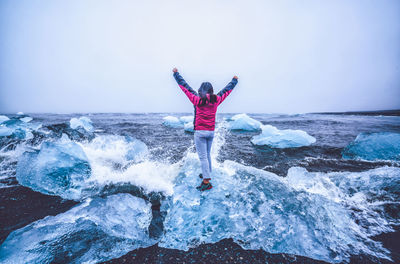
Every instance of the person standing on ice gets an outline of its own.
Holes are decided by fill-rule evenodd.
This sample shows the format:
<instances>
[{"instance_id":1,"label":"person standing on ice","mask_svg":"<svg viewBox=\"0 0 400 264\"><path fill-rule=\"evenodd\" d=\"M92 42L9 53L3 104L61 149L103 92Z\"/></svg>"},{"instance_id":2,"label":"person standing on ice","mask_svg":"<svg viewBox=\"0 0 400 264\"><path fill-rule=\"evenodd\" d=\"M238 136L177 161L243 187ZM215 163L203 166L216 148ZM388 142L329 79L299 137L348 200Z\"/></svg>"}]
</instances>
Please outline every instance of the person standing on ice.
<instances>
[{"instance_id":1,"label":"person standing on ice","mask_svg":"<svg viewBox=\"0 0 400 264\"><path fill-rule=\"evenodd\" d=\"M201 164L202 172L199 176L203 179L201 183L197 188L201 191L212 189L212 185L210 182L212 169L211 158L210 154L212 143L214 137L215 121L216 112L218 107L232 91L238 82L238 77L234 76L231 82L223 89L219 93L215 95L213 91L213 86L208 82L203 82L199 88L198 93L192 89L178 72L177 68L173 68L173 75L179 86L189 99L194 106L194 137L195 145Z\"/></svg>"}]
</instances>

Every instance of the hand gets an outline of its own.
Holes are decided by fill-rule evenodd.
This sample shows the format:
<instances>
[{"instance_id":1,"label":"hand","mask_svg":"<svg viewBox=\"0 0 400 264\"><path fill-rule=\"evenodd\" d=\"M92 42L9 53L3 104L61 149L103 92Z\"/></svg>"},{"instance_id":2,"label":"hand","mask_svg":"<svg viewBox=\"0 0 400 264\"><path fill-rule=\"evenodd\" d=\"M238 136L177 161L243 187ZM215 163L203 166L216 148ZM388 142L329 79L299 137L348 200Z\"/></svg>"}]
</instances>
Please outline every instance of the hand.
<instances>
[{"instance_id":1,"label":"hand","mask_svg":"<svg viewBox=\"0 0 400 264\"><path fill-rule=\"evenodd\" d=\"M238 79L238 77L236 75L232 78L237 79Z\"/></svg>"},{"instance_id":2,"label":"hand","mask_svg":"<svg viewBox=\"0 0 400 264\"><path fill-rule=\"evenodd\" d=\"M179 71L178 70L175 66L175 68L172 69L174 70L172 70L174 73Z\"/></svg>"}]
</instances>

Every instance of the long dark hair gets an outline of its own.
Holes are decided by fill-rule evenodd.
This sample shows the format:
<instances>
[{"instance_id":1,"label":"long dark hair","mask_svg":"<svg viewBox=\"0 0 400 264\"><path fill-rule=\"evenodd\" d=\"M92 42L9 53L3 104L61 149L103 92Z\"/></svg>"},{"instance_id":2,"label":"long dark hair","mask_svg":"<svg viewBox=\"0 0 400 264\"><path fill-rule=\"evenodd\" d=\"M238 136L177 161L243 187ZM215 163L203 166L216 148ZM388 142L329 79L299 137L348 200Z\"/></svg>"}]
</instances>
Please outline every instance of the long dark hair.
<instances>
[{"instance_id":1,"label":"long dark hair","mask_svg":"<svg viewBox=\"0 0 400 264\"><path fill-rule=\"evenodd\" d=\"M203 106L207 104L208 100L210 103L215 103L217 100L217 98L213 91L213 86L208 82L203 82L198 90L200 98L199 106ZM207 97L207 94L211 95L210 96L209 100Z\"/></svg>"}]
</instances>

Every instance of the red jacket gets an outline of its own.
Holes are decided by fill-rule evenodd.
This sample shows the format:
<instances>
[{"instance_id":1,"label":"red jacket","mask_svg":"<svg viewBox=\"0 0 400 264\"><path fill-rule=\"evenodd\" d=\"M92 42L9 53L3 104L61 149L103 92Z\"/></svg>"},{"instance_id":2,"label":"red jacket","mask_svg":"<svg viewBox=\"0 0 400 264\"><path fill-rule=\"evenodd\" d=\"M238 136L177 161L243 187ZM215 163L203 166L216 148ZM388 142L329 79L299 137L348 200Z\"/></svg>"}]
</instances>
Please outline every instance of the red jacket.
<instances>
[{"instance_id":1,"label":"red jacket","mask_svg":"<svg viewBox=\"0 0 400 264\"><path fill-rule=\"evenodd\" d=\"M208 103L202 106L199 105L201 97L199 96L197 92L192 89L186 82L178 72L174 72L174 76L179 86L193 104L195 109L194 112L194 130L206 130L213 131L215 128L215 118L216 112L218 107L232 91L238 81L234 77L231 82L223 89L216 95L217 99L216 103ZM208 93L207 95L208 99L209 97Z\"/></svg>"}]
</instances>

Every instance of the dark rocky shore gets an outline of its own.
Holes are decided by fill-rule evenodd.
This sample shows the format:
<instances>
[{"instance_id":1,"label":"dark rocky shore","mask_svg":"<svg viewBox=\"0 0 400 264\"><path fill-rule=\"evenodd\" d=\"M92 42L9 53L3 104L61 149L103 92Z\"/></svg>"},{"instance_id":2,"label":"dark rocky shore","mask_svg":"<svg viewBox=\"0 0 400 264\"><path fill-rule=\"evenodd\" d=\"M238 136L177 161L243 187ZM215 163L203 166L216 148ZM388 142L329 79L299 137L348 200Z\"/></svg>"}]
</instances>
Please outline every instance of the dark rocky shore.
<instances>
[{"instance_id":1,"label":"dark rocky shore","mask_svg":"<svg viewBox=\"0 0 400 264\"><path fill-rule=\"evenodd\" d=\"M162 248L157 244L147 248L141 248L134 250L119 258L108 261L103 263L155 263L159 264L180 263L300 263L319 264L327 262L320 261L305 257L288 254L273 254L260 250L244 250L231 239L225 239L215 243L203 244L198 247L186 251ZM0 244L4 241L10 232L42 218L48 215L56 215L65 211L78 203L74 201L64 200L56 196L50 196L39 193L22 186L13 187L1 189L0 194L0 198L3 202L3 206L0 209ZM361 255L351 257L350 263L380 263L384 264L388 263L400 263L400 228L393 233L381 234L373 239L382 242L385 248L389 249L392 253L393 262L386 260L373 258ZM153 223L149 229L155 229L154 225L162 228L162 224L157 224ZM153 218L155 213L158 212L157 208L153 208ZM148 230L152 233L156 230Z\"/></svg>"},{"instance_id":2,"label":"dark rocky shore","mask_svg":"<svg viewBox=\"0 0 400 264\"><path fill-rule=\"evenodd\" d=\"M129 263L153 263L158 264L181 263L202 263L206 264L213 263L249 263L253 264L260 263L271 263L287 264L291 263L306 264L322 264L327 262L312 259L306 257L289 254L273 254L260 250L244 250L231 239L225 239L215 243L203 244L196 248L185 251L172 249L160 248L157 244L147 248L142 248L134 250L119 258L104 262L108 264ZM400 259L400 255L396 253L396 256L392 256L394 262L382 259L371 258L370 256L359 255L351 257L350 262L355 264L376 263L388 264L399 263ZM397 246L397 250L399 250L399 242L396 246L396 241L400 241L400 232L396 232L383 235L380 238L386 246L384 241L395 244L387 245L389 247Z\"/></svg>"},{"instance_id":3,"label":"dark rocky shore","mask_svg":"<svg viewBox=\"0 0 400 264\"><path fill-rule=\"evenodd\" d=\"M142 248L132 251L121 257L104 263L112 264L123 263L155 263L159 264L170 263L243 263L250 263L254 264L259 263L299 263L322 264L327 262L314 260L306 257L299 256L288 254L271 254L261 250L244 250L231 239L225 239L215 243L203 244L196 248L185 251L172 249L160 248L157 244L147 248Z\"/></svg>"}]
</instances>

